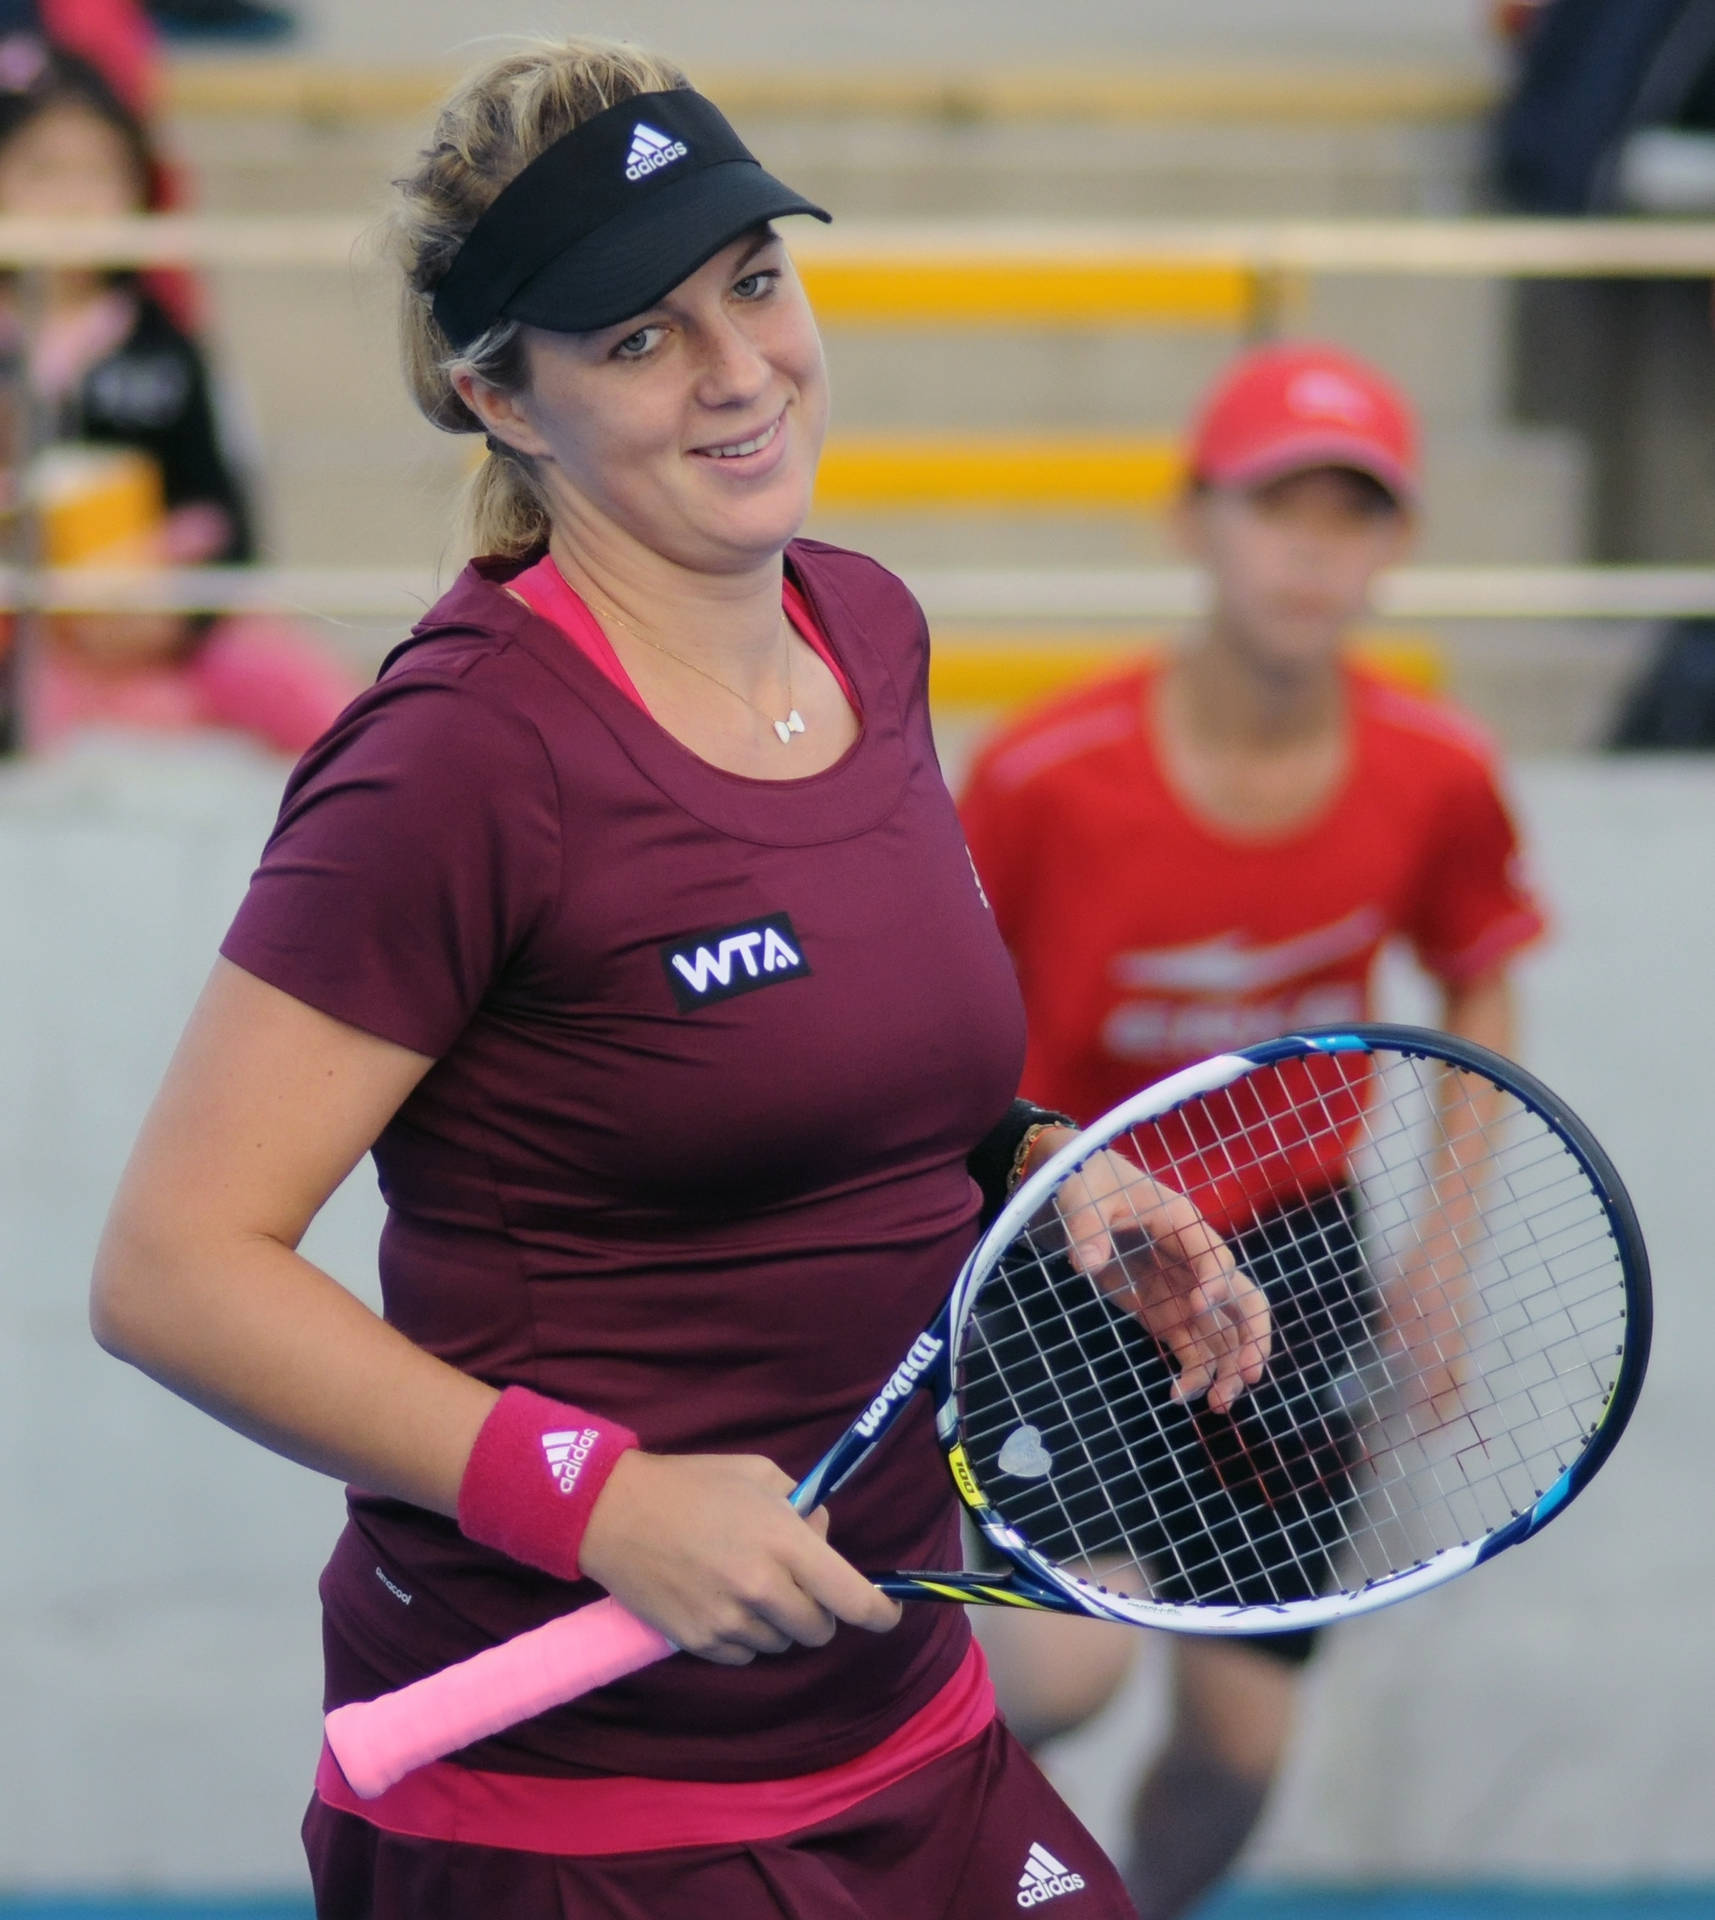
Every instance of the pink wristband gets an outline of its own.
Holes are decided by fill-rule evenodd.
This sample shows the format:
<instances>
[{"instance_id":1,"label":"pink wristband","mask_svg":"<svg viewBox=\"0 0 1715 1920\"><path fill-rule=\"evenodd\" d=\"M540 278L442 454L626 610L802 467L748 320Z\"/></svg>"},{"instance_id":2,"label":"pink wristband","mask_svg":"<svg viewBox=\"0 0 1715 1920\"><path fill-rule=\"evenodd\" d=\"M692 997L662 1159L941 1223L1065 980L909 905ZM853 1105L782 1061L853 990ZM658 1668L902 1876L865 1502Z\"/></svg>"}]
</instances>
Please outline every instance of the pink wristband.
<instances>
[{"instance_id":1,"label":"pink wristband","mask_svg":"<svg viewBox=\"0 0 1715 1920\"><path fill-rule=\"evenodd\" d=\"M521 1387L506 1387L478 1434L459 1486L457 1522L467 1538L568 1581L580 1578L579 1550L594 1504L622 1453L639 1445L630 1429Z\"/></svg>"}]
</instances>

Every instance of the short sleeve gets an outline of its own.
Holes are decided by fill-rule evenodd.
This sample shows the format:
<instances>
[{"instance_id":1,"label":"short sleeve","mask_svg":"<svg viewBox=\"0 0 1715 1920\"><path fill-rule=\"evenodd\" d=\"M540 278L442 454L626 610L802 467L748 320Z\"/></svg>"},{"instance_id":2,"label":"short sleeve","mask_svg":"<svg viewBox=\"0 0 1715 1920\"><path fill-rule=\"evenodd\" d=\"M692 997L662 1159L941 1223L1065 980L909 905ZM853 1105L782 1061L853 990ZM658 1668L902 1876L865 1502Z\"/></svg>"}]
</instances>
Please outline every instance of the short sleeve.
<instances>
[{"instance_id":1,"label":"short sleeve","mask_svg":"<svg viewBox=\"0 0 1715 1920\"><path fill-rule=\"evenodd\" d=\"M1542 934L1548 921L1527 879L1518 833L1490 764L1474 755L1461 755L1458 774L1438 800L1435 827L1406 932L1426 970L1450 986L1459 986L1491 971Z\"/></svg>"},{"instance_id":2,"label":"short sleeve","mask_svg":"<svg viewBox=\"0 0 1715 1920\"><path fill-rule=\"evenodd\" d=\"M1031 838L1037 813L1027 804L1024 789L997 777L994 749L977 759L958 805L970 855L1004 941L1016 955L1024 936L1033 853Z\"/></svg>"},{"instance_id":3,"label":"short sleeve","mask_svg":"<svg viewBox=\"0 0 1715 1920\"><path fill-rule=\"evenodd\" d=\"M557 788L545 748L526 715L489 699L466 681L405 677L365 693L296 768L258 871L220 951L234 964L337 1019L433 1058L445 1054L486 998L517 963L558 898L561 862Z\"/></svg>"}]
</instances>

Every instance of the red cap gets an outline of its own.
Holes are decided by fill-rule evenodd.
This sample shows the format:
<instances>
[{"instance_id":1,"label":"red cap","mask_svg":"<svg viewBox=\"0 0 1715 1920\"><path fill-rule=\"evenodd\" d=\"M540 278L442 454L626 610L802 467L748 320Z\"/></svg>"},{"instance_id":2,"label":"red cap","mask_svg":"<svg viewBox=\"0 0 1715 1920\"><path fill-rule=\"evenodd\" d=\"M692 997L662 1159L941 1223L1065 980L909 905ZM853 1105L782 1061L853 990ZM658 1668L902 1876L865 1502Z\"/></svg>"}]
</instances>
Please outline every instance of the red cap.
<instances>
[{"instance_id":1,"label":"red cap","mask_svg":"<svg viewBox=\"0 0 1715 1920\"><path fill-rule=\"evenodd\" d=\"M1418 437L1414 412L1401 391L1376 369L1337 348L1303 344L1267 346L1242 356L1229 370L1206 401L1192 433L1189 462L1193 478L1217 485L1248 487L1319 467L1346 467L1370 475L1404 503L1414 500L1419 492Z\"/></svg>"}]
</instances>

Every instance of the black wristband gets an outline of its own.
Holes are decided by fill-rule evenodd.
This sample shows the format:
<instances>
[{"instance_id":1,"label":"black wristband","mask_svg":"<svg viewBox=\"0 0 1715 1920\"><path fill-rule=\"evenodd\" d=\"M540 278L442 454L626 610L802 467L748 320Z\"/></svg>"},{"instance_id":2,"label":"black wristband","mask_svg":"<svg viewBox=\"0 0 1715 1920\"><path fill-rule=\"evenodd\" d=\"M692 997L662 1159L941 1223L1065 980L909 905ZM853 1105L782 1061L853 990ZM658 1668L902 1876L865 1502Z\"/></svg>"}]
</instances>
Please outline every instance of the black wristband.
<instances>
[{"instance_id":1,"label":"black wristband","mask_svg":"<svg viewBox=\"0 0 1715 1920\"><path fill-rule=\"evenodd\" d=\"M1068 1115L1036 1106L1027 1100L1016 1099L1000 1122L979 1143L966 1160L967 1170L979 1189L983 1202L982 1223L985 1228L998 1216L1009 1194L1011 1175L1018 1150L1032 1127L1055 1124L1075 1129L1077 1123Z\"/></svg>"}]
</instances>

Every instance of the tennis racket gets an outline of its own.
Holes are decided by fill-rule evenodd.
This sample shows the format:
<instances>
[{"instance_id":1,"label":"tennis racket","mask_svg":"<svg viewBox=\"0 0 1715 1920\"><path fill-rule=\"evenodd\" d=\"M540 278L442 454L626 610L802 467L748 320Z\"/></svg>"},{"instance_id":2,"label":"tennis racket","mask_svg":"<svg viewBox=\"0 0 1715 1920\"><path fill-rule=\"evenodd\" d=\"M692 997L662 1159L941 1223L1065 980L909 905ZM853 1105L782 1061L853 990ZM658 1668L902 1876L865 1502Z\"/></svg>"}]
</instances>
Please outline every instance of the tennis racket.
<instances>
[{"instance_id":1,"label":"tennis racket","mask_svg":"<svg viewBox=\"0 0 1715 1920\"><path fill-rule=\"evenodd\" d=\"M1646 1255L1632 1207L1603 1149L1557 1097L1506 1059L1441 1033L1371 1024L1295 1035L1213 1058L1141 1092L1083 1132L1021 1186L968 1259L942 1311L791 1498L803 1513L826 1501L871 1456L918 1391L929 1394L950 1473L995 1569L885 1572L876 1583L896 1597L1051 1610L1215 1636L1307 1628L1376 1609L1433 1588L1533 1536L1591 1480L1624 1429L1644 1378L1652 1319ZM609 1598L388 1695L331 1712L326 1736L354 1791L371 1798L412 1769L665 1657L675 1648ZM1269 1301L1273 1345L1262 1379L1221 1413L1181 1387L1160 1320L1162 1190L1191 1201L1209 1247L1224 1247Z\"/></svg>"}]
</instances>

